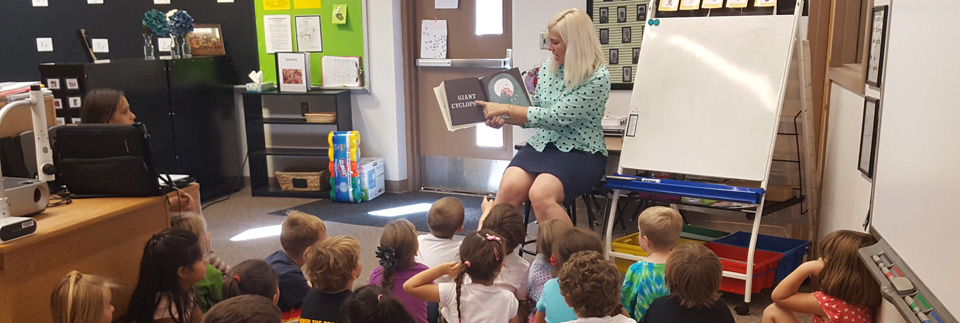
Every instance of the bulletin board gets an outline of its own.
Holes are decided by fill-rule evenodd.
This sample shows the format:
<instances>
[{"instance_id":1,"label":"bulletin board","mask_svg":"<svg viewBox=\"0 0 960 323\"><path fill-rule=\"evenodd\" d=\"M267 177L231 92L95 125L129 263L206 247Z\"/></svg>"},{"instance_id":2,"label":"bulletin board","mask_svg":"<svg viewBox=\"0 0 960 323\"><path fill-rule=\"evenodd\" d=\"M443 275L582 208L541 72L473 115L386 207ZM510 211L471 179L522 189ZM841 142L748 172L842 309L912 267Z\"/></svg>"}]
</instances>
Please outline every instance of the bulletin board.
<instances>
[{"instance_id":1,"label":"bulletin board","mask_svg":"<svg viewBox=\"0 0 960 323\"><path fill-rule=\"evenodd\" d=\"M277 82L276 59L274 53L268 53L266 45L264 16L277 15L290 15L293 50L298 52L295 17L300 16L320 16L322 41L322 52L309 52L310 60L310 82L313 87L322 87L322 70L321 61L324 56L355 56L360 57L363 68L364 87L368 87L369 75L366 50L366 24L365 20L366 0L254 0L259 62L260 68L265 82ZM346 5L346 22L342 24L333 24L333 9L340 5ZM279 5L289 9L271 10L265 10L264 2L271 6ZM319 8L314 7L319 3Z\"/></svg>"},{"instance_id":2,"label":"bulletin board","mask_svg":"<svg viewBox=\"0 0 960 323\"><path fill-rule=\"evenodd\" d=\"M653 8L650 0L628 0L624 1L588 1L588 9L600 41L605 63L610 73L611 84L612 89L632 89L643 36L643 30L649 15Z\"/></svg>"}]
</instances>

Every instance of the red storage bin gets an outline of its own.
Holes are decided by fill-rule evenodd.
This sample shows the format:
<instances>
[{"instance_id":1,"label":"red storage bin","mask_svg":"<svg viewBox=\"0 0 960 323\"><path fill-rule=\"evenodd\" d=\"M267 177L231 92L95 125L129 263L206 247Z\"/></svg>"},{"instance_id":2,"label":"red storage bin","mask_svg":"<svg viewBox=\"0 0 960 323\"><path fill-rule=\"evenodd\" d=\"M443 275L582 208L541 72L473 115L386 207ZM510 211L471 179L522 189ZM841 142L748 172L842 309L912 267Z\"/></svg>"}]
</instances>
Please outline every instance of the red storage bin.
<instances>
[{"instance_id":1,"label":"red storage bin","mask_svg":"<svg viewBox=\"0 0 960 323\"><path fill-rule=\"evenodd\" d=\"M783 253L772 252L768 251L756 250L754 257L753 282L751 294L759 293L764 288L772 287L775 281L776 268L779 260L783 257ZM704 245L714 251L720 258L724 271L746 274L746 262L748 249L746 248L711 242ZM745 281L727 277L722 278L720 291L735 293L743 295L745 292Z\"/></svg>"}]
</instances>

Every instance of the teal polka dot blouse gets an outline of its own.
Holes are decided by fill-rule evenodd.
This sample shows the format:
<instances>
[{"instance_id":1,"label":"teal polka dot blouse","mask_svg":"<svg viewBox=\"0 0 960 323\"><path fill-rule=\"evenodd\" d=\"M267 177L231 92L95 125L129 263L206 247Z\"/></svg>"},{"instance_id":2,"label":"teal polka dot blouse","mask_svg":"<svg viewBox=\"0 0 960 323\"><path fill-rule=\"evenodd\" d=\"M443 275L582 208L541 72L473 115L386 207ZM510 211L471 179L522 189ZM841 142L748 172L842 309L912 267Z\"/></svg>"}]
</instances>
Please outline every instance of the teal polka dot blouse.
<instances>
[{"instance_id":1,"label":"teal polka dot blouse","mask_svg":"<svg viewBox=\"0 0 960 323\"><path fill-rule=\"evenodd\" d=\"M569 91L565 89L563 65L559 67L556 74L551 74L546 61L538 74L538 82L532 104L528 109L526 128L539 128L536 134L528 140L528 144L541 153L548 143L553 143L560 151L568 152L574 149L593 154L600 153L607 155L601 124L611 87L609 70L604 66L599 67L592 77Z\"/></svg>"}]
</instances>

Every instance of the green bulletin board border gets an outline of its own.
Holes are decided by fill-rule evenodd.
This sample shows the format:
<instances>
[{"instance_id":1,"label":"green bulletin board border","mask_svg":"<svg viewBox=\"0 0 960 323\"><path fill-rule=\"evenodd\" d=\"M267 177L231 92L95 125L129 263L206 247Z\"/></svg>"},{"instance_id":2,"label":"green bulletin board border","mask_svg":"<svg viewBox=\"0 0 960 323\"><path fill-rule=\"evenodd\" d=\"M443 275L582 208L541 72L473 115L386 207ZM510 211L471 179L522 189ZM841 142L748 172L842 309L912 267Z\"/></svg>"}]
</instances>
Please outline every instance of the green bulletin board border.
<instances>
[{"instance_id":1,"label":"green bulletin board border","mask_svg":"<svg viewBox=\"0 0 960 323\"><path fill-rule=\"evenodd\" d=\"M321 8L309 9L294 9L296 0L290 0L291 10L273 10L265 11L263 7L263 0L254 0L258 50L260 68L263 73L264 82L277 82L277 76L275 54L267 54L264 33L264 15L290 15L294 50L298 50L296 43L295 17L303 15L320 15L323 52L309 52L311 65L310 82L313 87L320 87L322 82L322 70L321 61L323 56L359 56L364 67L363 81L363 87L369 87L369 82L367 66L364 12L365 8L365 0L348 0L322 1ZM347 19L346 24L332 24L332 11L335 5L347 4Z\"/></svg>"}]
</instances>

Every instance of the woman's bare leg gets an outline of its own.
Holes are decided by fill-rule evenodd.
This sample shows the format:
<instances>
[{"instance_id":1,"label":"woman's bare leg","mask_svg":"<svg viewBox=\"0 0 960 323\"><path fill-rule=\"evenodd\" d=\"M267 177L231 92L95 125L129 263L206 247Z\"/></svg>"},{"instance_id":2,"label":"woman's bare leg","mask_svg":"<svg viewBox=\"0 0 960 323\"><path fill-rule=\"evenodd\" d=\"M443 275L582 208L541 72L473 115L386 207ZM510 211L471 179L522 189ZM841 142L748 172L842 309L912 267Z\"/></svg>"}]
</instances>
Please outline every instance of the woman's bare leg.
<instances>
[{"instance_id":1,"label":"woman's bare leg","mask_svg":"<svg viewBox=\"0 0 960 323\"><path fill-rule=\"evenodd\" d=\"M565 194L562 182L556 177L550 174L542 173L537 176L529 190L529 198L532 204L537 220L541 223L548 220L558 219L572 223L563 206Z\"/></svg>"},{"instance_id":2,"label":"woman's bare leg","mask_svg":"<svg viewBox=\"0 0 960 323\"><path fill-rule=\"evenodd\" d=\"M518 207L528 199L528 193L534 182L534 176L521 168L515 166L511 166L506 169L501 180L494 202L494 204L505 203L509 203Z\"/></svg>"}]
</instances>

